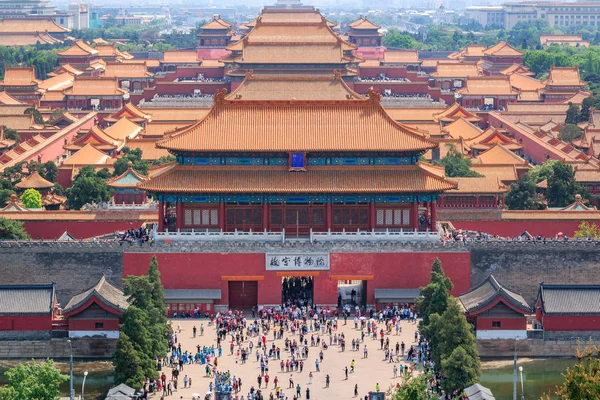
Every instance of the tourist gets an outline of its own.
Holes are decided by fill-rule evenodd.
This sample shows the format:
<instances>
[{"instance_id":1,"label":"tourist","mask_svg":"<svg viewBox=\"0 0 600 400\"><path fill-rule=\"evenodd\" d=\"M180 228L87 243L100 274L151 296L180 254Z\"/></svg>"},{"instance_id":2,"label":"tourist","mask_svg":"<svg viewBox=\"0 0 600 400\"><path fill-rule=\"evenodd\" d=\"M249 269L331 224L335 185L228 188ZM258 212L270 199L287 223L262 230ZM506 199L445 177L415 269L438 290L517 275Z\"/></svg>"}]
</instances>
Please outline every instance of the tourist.
<instances>
[{"instance_id":1,"label":"tourist","mask_svg":"<svg viewBox=\"0 0 600 400\"><path fill-rule=\"evenodd\" d=\"M330 381L330 377L328 373L326 376L326 386L324 387L329 388Z\"/></svg>"}]
</instances>

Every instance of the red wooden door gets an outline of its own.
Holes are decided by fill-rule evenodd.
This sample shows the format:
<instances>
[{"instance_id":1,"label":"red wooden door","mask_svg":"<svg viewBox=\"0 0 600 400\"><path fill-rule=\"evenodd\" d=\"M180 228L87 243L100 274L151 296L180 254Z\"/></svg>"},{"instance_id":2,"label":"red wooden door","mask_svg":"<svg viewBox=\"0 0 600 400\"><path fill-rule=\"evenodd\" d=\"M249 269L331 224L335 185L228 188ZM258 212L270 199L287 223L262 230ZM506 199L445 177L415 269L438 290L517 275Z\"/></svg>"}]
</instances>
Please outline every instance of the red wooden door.
<instances>
[{"instance_id":1,"label":"red wooden door","mask_svg":"<svg viewBox=\"0 0 600 400\"><path fill-rule=\"evenodd\" d=\"M230 281L228 286L229 296L229 307L233 309L251 308L258 305L258 281Z\"/></svg>"}]
</instances>

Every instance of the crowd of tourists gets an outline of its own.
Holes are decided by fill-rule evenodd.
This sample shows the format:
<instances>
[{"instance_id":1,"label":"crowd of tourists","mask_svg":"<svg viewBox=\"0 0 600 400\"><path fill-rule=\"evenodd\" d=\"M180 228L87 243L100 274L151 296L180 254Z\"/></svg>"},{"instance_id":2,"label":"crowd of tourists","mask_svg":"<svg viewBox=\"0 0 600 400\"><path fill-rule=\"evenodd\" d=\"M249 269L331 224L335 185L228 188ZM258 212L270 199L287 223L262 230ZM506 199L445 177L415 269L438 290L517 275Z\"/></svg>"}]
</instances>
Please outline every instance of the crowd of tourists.
<instances>
[{"instance_id":1,"label":"crowd of tourists","mask_svg":"<svg viewBox=\"0 0 600 400\"><path fill-rule=\"evenodd\" d=\"M143 227L139 227L141 228L127 230L123 232L116 231L115 236L121 244L126 243L134 244L135 242L141 246L147 242L152 242L152 238L150 233L147 228Z\"/></svg>"},{"instance_id":2,"label":"crowd of tourists","mask_svg":"<svg viewBox=\"0 0 600 400\"><path fill-rule=\"evenodd\" d=\"M401 340L392 343L395 335L399 340L403 325L417 323L417 313L409 306L389 308L377 312L356 308L353 315L346 311L328 308L318 309L292 302L276 308L253 309L251 316L239 311L231 311L214 315L208 320L199 320L192 330L192 337L204 336L205 329L215 330L216 336L215 344L208 346L196 345L196 349L184 349L178 339L181 332L180 322L175 327L169 342L169 354L157 360L157 368L163 371L158 381L149 380L145 386L149 393L156 392L164 399L169 397L180 388L192 388L192 378L187 373L187 365L203 366L205 378L210 378L209 392L203 395L196 393L191 398L195 400L212 399L215 393L229 393L233 400L310 400L314 375L320 373L327 389L332 384L330 375L322 367L329 349L334 348L341 352L347 351L356 353L350 364L343 368L345 379L355 372L362 359L368 359L372 351L380 351L383 363L389 364L390 372L400 385L402 375L424 372L429 372L428 390L434 393L440 393L440 376L434 372L428 343L415 330L414 341L408 344ZM242 384L242 379L233 371L220 368L221 360L225 351L227 357L234 357L238 369L250 363L258 369L256 381ZM369 400L368 392L381 391L378 382L371 387L360 389L356 383L353 390L354 398ZM348 331L339 329L341 323L354 325L353 337L347 337ZM308 377L308 385L302 387L306 380L300 376ZM184 399L175 394L174 398Z\"/></svg>"}]
</instances>

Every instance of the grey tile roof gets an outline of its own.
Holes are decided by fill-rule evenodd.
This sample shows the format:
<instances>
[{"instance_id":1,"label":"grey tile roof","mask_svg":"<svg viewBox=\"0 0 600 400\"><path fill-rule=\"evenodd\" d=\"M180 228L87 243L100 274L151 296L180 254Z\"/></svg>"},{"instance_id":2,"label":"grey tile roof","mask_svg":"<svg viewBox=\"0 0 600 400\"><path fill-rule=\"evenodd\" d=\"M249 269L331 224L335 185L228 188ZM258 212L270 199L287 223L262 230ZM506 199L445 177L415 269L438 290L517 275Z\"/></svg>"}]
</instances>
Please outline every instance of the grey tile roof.
<instances>
[{"instance_id":1,"label":"grey tile roof","mask_svg":"<svg viewBox=\"0 0 600 400\"><path fill-rule=\"evenodd\" d=\"M496 400L492 393L489 389L479 384L475 384L463 390L464 391L468 400Z\"/></svg>"},{"instance_id":2,"label":"grey tile roof","mask_svg":"<svg viewBox=\"0 0 600 400\"><path fill-rule=\"evenodd\" d=\"M420 296L420 289L374 289L374 296L376 299L389 300L397 300L403 302L411 302Z\"/></svg>"},{"instance_id":3,"label":"grey tile roof","mask_svg":"<svg viewBox=\"0 0 600 400\"><path fill-rule=\"evenodd\" d=\"M54 282L50 284L42 284L0 285L0 315L51 315L53 311L55 296Z\"/></svg>"},{"instance_id":4,"label":"grey tile roof","mask_svg":"<svg viewBox=\"0 0 600 400\"><path fill-rule=\"evenodd\" d=\"M466 312L473 312L483 308L495 300L498 296L502 296L507 301L514 306L526 313L531 312L531 308L522 296L509 290L503 286L491 275L488 278L472 289L470 291L460 295L459 300Z\"/></svg>"},{"instance_id":5,"label":"grey tile roof","mask_svg":"<svg viewBox=\"0 0 600 400\"><path fill-rule=\"evenodd\" d=\"M565 314L574 315L578 314L587 315L600 315L600 285L574 285L544 284L543 281L540 285L539 296L541 300L544 314Z\"/></svg>"},{"instance_id":6,"label":"grey tile roof","mask_svg":"<svg viewBox=\"0 0 600 400\"><path fill-rule=\"evenodd\" d=\"M221 289L164 289L165 296L165 300L171 301L184 300L200 300L221 299Z\"/></svg>"},{"instance_id":7,"label":"grey tile roof","mask_svg":"<svg viewBox=\"0 0 600 400\"><path fill-rule=\"evenodd\" d=\"M126 310L129 305L126 297L121 290L116 287L106 280L107 279L103 276L96 285L82 293L74 296L68 303L63 310L63 313L67 313L86 303L90 298L95 297L109 306L122 312Z\"/></svg>"},{"instance_id":8,"label":"grey tile roof","mask_svg":"<svg viewBox=\"0 0 600 400\"><path fill-rule=\"evenodd\" d=\"M117 386L110 389L107 395L106 400L130 400L134 398L135 394L135 389L132 388L124 384L121 384Z\"/></svg>"}]
</instances>

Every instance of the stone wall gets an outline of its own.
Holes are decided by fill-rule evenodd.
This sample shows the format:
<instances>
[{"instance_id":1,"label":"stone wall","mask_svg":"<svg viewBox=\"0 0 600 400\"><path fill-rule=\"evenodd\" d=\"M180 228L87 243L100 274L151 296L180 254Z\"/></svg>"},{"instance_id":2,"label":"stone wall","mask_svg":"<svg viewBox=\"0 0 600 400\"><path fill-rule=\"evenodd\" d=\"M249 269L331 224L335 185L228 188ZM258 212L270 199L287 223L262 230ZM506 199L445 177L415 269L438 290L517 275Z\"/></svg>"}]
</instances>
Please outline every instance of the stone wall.
<instances>
[{"instance_id":1,"label":"stone wall","mask_svg":"<svg viewBox=\"0 0 600 400\"><path fill-rule=\"evenodd\" d=\"M45 358L62 359L68 359L70 355L70 348L67 339L52 339L50 340L26 340L0 341L0 359L30 359L34 358L39 359ZM94 338L83 338L81 339L72 339L73 357L77 359L109 359L115 351L117 340L112 339Z\"/></svg>"},{"instance_id":2,"label":"stone wall","mask_svg":"<svg viewBox=\"0 0 600 400\"><path fill-rule=\"evenodd\" d=\"M4 243L0 248L0 284L19 284L56 282L57 299L64 308L72 296L81 292L96 284L103 274L112 282L121 286L122 270L122 249L118 246L104 246L80 245L76 243L69 245L55 243L10 245Z\"/></svg>"},{"instance_id":3,"label":"stone wall","mask_svg":"<svg viewBox=\"0 0 600 400\"><path fill-rule=\"evenodd\" d=\"M580 341L576 340L555 340L533 339L521 340L516 342L518 357L574 357L580 343L582 348L589 344L600 346L600 340L590 340L582 337ZM500 358L501 357L513 357L515 349L515 341L510 339L499 339L483 340L477 339L477 345L480 357Z\"/></svg>"},{"instance_id":4,"label":"stone wall","mask_svg":"<svg viewBox=\"0 0 600 400\"><path fill-rule=\"evenodd\" d=\"M600 284L600 242L572 242L552 242L544 243L521 242L474 244L471 249L471 286L477 285L491 274L502 284L519 293L533 306L535 302L540 282L551 283Z\"/></svg>"},{"instance_id":5,"label":"stone wall","mask_svg":"<svg viewBox=\"0 0 600 400\"><path fill-rule=\"evenodd\" d=\"M575 241L563 242L547 242L549 243L515 242L427 243L350 243L319 243L297 242L275 243L182 243L133 246L111 242L91 243L25 242L21 243L0 242L0 284L56 282L59 302L64 306L72 296L94 285L104 273L110 281L120 285L123 273L123 253L170 253L202 252L225 253L246 253L288 251L367 252L471 252L471 286L477 285L491 273L503 284L520 293L533 305L536 297L539 282L554 283L600 283L600 242Z\"/></svg>"}]
</instances>

